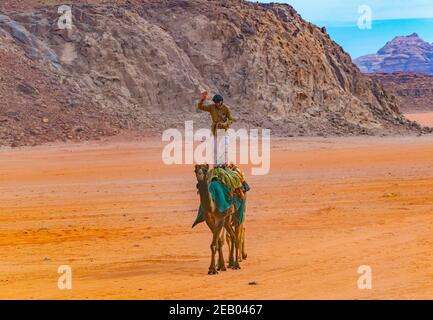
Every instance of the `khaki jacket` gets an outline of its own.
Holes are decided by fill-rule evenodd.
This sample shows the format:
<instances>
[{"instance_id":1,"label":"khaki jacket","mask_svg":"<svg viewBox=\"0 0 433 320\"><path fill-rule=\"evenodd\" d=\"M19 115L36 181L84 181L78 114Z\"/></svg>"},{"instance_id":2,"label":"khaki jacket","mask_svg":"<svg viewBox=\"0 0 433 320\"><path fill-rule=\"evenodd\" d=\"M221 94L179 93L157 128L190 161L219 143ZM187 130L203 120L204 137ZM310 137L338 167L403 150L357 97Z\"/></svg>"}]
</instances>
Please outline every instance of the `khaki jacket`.
<instances>
[{"instance_id":1,"label":"khaki jacket","mask_svg":"<svg viewBox=\"0 0 433 320\"><path fill-rule=\"evenodd\" d=\"M210 113L212 120L212 126L211 130L215 136L217 129L225 129L225 130L229 129L234 120L228 107L223 104L218 108L215 104L205 105L203 101L200 101L197 106L197 109L208 112ZM219 128L217 128L217 124L221 124Z\"/></svg>"}]
</instances>

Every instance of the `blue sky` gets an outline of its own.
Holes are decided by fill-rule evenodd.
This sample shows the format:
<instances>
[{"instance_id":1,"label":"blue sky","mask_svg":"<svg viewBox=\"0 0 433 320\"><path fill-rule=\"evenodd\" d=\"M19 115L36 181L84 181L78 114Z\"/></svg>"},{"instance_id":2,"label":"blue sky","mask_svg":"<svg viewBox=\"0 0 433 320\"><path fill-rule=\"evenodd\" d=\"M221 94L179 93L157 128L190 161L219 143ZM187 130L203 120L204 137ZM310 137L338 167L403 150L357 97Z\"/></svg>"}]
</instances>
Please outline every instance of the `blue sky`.
<instances>
[{"instance_id":1,"label":"blue sky","mask_svg":"<svg viewBox=\"0 0 433 320\"><path fill-rule=\"evenodd\" d=\"M337 42L354 58L370 53L374 53L383 46L386 42L399 35L408 35L416 31L425 41L433 42L433 0L288 0L284 1L280 0L269 1L263 0L264 3L274 2L287 3L291 5L301 14L303 18L320 26L326 26L331 37ZM358 17L359 19L358 8L362 5L367 5L371 7L373 22L372 29L368 30L362 30L357 27Z\"/></svg>"}]
</instances>

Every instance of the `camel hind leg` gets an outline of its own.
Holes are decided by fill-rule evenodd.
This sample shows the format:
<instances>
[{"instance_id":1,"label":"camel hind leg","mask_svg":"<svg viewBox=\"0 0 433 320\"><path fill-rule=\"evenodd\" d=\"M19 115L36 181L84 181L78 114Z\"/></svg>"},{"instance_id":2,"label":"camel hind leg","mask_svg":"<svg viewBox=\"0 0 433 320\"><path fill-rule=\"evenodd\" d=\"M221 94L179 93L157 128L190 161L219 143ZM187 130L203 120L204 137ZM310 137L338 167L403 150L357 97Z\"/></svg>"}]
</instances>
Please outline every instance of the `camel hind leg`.
<instances>
[{"instance_id":1,"label":"camel hind leg","mask_svg":"<svg viewBox=\"0 0 433 320\"><path fill-rule=\"evenodd\" d=\"M239 262L241 262L247 258L247 254L245 251L245 228L243 224L238 228L240 228L239 233L240 231L239 240L239 248L238 246L239 252L238 254Z\"/></svg>"},{"instance_id":2,"label":"camel hind leg","mask_svg":"<svg viewBox=\"0 0 433 320\"><path fill-rule=\"evenodd\" d=\"M232 247L231 237L230 233L227 231L227 227L226 230L226 240L228 247L230 253L231 251L231 245Z\"/></svg>"},{"instance_id":3,"label":"camel hind leg","mask_svg":"<svg viewBox=\"0 0 433 320\"><path fill-rule=\"evenodd\" d=\"M236 246L235 245L236 241L236 237L234 228L233 228L231 219L227 219L225 223L225 228L227 232L227 236L226 239L228 244L229 250L229 267L231 268L235 268L236 270L235 255Z\"/></svg>"},{"instance_id":4,"label":"camel hind leg","mask_svg":"<svg viewBox=\"0 0 433 320\"><path fill-rule=\"evenodd\" d=\"M234 228L234 240L232 246L234 246L235 255L233 267L231 268L236 269L240 269L239 260L240 262L240 245L241 227L239 224L235 223Z\"/></svg>"},{"instance_id":5,"label":"camel hind leg","mask_svg":"<svg viewBox=\"0 0 433 320\"><path fill-rule=\"evenodd\" d=\"M246 227L242 226L241 243L241 257L244 261L247 257L247 254L245 250L245 228Z\"/></svg>"}]
</instances>

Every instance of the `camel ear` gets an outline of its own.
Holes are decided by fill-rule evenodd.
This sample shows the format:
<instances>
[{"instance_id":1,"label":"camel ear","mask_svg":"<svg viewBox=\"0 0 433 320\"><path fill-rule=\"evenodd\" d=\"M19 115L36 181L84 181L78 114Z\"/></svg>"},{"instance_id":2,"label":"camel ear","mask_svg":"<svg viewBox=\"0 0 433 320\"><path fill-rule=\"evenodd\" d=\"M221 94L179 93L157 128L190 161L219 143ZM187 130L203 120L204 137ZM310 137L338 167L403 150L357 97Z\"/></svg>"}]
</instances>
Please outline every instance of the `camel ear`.
<instances>
[{"instance_id":1,"label":"camel ear","mask_svg":"<svg viewBox=\"0 0 433 320\"><path fill-rule=\"evenodd\" d=\"M197 171L199 169L200 165L196 164L195 167L195 171Z\"/></svg>"}]
</instances>

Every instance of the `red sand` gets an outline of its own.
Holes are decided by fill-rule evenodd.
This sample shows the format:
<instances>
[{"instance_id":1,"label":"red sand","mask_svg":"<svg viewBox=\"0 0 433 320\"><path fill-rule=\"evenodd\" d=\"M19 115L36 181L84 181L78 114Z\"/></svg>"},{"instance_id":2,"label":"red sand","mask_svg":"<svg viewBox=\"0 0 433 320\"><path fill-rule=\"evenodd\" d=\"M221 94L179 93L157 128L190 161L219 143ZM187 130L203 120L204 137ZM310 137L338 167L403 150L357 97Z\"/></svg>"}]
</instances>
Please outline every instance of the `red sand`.
<instances>
[{"instance_id":1,"label":"red sand","mask_svg":"<svg viewBox=\"0 0 433 320\"><path fill-rule=\"evenodd\" d=\"M229 270L216 276L208 276L210 234L205 225L190 229L199 203L192 166L164 166L161 162L161 145L159 141L89 143L76 145L56 145L25 149L0 151L0 298L111 299L209 299L376 298L433 298L433 138L429 137L388 138L292 139L273 141L271 173L266 176L248 176L251 187L246 221L248 259L243 262L241 270ZM74 288L62 291L57 288L57 267L64 264L72 266ZM357 267L364 264L371 265L373 272L373 290L357 289ZM254 280L258 285L247 285Z\"/></svg>"},{"instance_id":2,"label":"red sand","mask_svg":"<svg viewBox=\"0 0 433 320\"><path fill-rule=\"evenodd\" d=\"M405 114L405 116L409 119L413 121L415 121L424 126L426 126L433 127L433 113L416 113L412 114Z\"/></svg>"}]
</instances>

